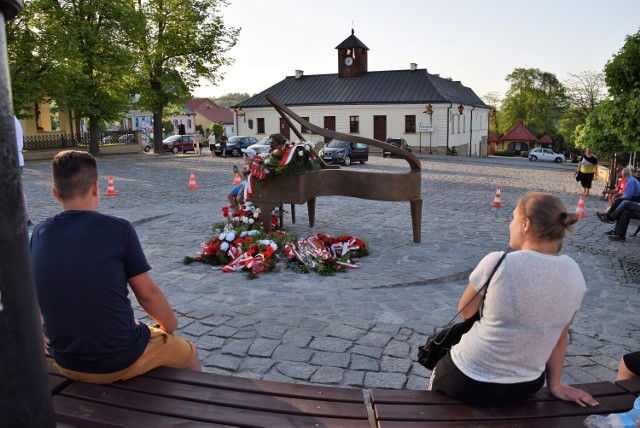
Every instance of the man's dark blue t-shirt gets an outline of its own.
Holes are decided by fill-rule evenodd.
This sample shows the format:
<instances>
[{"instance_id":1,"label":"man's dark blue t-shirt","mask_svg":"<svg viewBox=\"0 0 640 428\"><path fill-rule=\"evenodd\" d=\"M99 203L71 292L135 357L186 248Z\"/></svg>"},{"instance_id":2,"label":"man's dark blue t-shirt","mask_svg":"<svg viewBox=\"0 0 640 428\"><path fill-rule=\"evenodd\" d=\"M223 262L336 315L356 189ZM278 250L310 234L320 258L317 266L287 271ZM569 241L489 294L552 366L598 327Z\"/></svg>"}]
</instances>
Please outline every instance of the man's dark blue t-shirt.
<instances>
[{"instance_id":1,"label":"man's dark blue t-shirt","mask_svg":"<svg viewBox=\"0 0 640 428\"><path fill-rule=\"evenodd\" d=\"M54 358L63 368L88 373L111 373L127 368L137 360L145 350L150 334L147 326L136 322L128 295L128 279L151 270L133 226L126 220L92 211L65 211L36 226L32 234L31 247L36 287L39 303L50 340Z\"/></svg>"}]
</instances>

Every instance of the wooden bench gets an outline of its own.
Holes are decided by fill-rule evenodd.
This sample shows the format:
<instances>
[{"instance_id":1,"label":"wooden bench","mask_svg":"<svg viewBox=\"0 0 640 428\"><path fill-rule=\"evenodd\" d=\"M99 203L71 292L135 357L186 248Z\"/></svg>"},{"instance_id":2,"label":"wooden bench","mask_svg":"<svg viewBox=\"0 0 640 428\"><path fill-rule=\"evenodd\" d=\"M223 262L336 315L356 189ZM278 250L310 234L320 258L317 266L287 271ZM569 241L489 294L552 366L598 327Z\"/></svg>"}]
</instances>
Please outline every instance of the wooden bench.
<instances>
[{"instance_id":1,"label":"wooden bench","mask_svg":"<svg viewBox=\"0 0 640 428\"><path fill-rule=\"evenodd\" d=\"M557 400L544 388L529 399L519 403L497 407L484 407L464 405L438 392L374 389L370 393L376 423L379 428L390 427L408 428L419 427L475 427L480 426L503 427L580 427L587 416L593 414L604 414L625 412L632 408L637 394L640 390L640 382L625 381L619 385L608 382L574 385L591 393L599 402L600 406L583 408L573 403Z\"/></svg>"},{"instance_id":2,"label":"wooden bench","mask_svg":"<svg viewBox=\"0 0 640 428\"><path fill-rule=\"evenodd\" d=\"M581 426L587 415L625 412L632 408L636 395L640 394L640 378L615 383L604 382L576 385L592 394L601 404L596 407L583 408L551 397L546 388L524 402L498 407L482 407L465 405L437 392L425 391L374 389L370 390L371 406L366 406L362 389L294 384L259 380L165 368L159 368L132 380L106 385L99 385L72 381L60 375L48 357L49 377L56 421L82 427L125 426L145 427L150 426L262 426L285 427L293 426L354 427L397 427L401 428L434 427L554 427Z\"/></svg>"},{"instance_id":3,"label":"wooden bench","mask_svg":"<svg viewBox=\"0 0 640 428\"><path fill-rule=\"evenodd\" d=\"M163 367L131 380L107 385L101 385L72 381L57 375L51 359L49 359L49 376L52 389L55 421L83 427L104 426L234 426L262 426L281 427L286 426L371 427L362 389L292 384L194 372Z\"/></svg>"}]
</instances>

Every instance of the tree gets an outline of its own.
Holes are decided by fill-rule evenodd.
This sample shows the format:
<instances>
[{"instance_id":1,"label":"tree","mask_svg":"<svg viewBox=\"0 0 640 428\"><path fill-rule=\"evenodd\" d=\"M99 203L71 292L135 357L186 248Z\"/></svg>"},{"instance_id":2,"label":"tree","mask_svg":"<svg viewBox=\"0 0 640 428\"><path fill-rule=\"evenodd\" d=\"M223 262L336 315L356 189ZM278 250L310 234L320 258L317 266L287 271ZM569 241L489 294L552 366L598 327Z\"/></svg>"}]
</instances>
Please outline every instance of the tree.
<instances>
[{"instance_id":1,"label":"tree","mask_svg":"<svg viewBox=\"0 0 640 428\"><path fill-rule=\"evenodd\" d=\"M203 77L214 84L221 79L219 72L220 67L231 64L232 60L222 56L235 45L240 30L225 26L218 6L227 4L224 0L137 0L138 11L145 16L146 30L145 41L141 44L140 105L154 113L154 135L162 135L162 120L164 108L171 104L180 104L182 100L190 98L190 92L197 86L199 77ZM162 139L154 138L154 153L163 154Z\"/></svg>"},{"instance_id":2,"label":"tree","mask_svg":"<svg viewBox=\"0 0 640 428\"><path fill-rule=\"evenodd\" d=\"M500 123L498 115L499 108L501 104L501 97L499 93L495 91L491 91L483 96L482 99L491 109L489 120L489 134L499 134L499 123Z\"/></svg>"},{"instance_id":3,"label":"tree","mask_svg":"<svg viewBox=\"0 0 640 428\"><path fill-rule=\"evenodd\" d=\"M517 68L505 78L511 85L502 102L502 108L501 115L503 127L500 132L505 132L516 123L519 118L523 118L525 126L535 135L540 137L545 133L556 135L559 125L559 120L567 105L567 100L565 90L554 74L536 69L529 69Z\"/></svg>"},{"instance_id":4,"label":"tree","mask_svg":"<svg viewBox=\"0 0 640 428\"><path fill-rule=\"evenodd\" d=\"M136 11L132 0L114 2L110 0L32 0L27 7L26 22L19 29L23 32L12 43L20 43L26 40L37 49L35 53L25 52L23 48L17 47L25 57L17 57L14 66L17 74L32 62L35 56L44 55L41 69L51 73L39 89L38 97L48 96L54 98L60 109L75 111L78 116L88 118L90 126L90 154L99 155L99 122L118 119L120 113L128 109L134 94L134 83L133 74L136 68L135 46L139 43L143 28L141 17ZM29 81L31 76L26 72L24 81ZM21 101L25 99L20 91L17 95Z\"/></svg>"},{"instance_id":5,"label":"tree","mask_svg":"<svg viewBox=\"0 0 640 428\"><path fill-rule=\"evenodd\" d=\"M613 127L614 131L623 142L634 147L633 151L637 151L640 140L640 30L634 35L627 37L624 45L617 54L605 65L605 81L608 87L611 98L610 108L606 111L609 115L606 119L607 124Z\"/></svg>"},{"instance_id":6,"label":"tree","mask_svg":"<svg viewBox=\"0 0 640 428\"><path fill-rule=\"evenodd\" d=\"M252 95L248 93L229 93L219 97L214 100L217 105L222 108L228 108L241 102L251 97Z\"/></svg>"},{"instance_id":7,"label":"tree","mask_svg":"<svg viewBox=\"0 0 640 428\"><path fill-rule=\"evenodd\" d=\"M600 104L606 99L607 92L604 80L604 74L591 71L585 71L577 74L569 74L570 78L564 82L568 99L569 105L562 117L560 123L559 133L564 137L567 144L570 147L575 145L575 132L577 127L585 124L590 113Z\"/></svg>"}]
</instances>

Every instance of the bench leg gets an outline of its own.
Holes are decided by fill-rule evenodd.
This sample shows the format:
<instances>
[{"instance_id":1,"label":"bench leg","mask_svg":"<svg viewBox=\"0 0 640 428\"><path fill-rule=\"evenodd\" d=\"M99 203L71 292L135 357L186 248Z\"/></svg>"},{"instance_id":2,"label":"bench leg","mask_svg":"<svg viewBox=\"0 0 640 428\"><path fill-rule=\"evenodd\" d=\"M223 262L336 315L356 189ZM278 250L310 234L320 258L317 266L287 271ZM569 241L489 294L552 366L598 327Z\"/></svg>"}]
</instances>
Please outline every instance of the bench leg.
<instances>
[{"instance_id":1,"label":"bench leg","mask_svg":"<svg viewBox=\"0 0 640 428\"><path fill-rule=\"evenodd\" d=\"M307 201L308 214L310 227L314 227L315 221L315 216L316 198L314 198Z\"/></svg>"},{"instance_id":2,"label":"bench leg","mask_svg":"<svg viewBox=\"0 0 640 428\"><path fill-rule=\"evenodd\" d=\"M413 240L416 244L421 242L421 233L422 211L422 200L410 201L411 215L412 220L413 236Z\"/></svg>"},{"instance_id":3,"label":"bench leg","mask_svg":"<svg viewBox=\"0 0 640 428\"><path fill-rule=\"evenodd\" d=\"M290 206L291 210L291 218L292 224L295 224L295 204L291 204Z\"/></svg>"}]
</instances>

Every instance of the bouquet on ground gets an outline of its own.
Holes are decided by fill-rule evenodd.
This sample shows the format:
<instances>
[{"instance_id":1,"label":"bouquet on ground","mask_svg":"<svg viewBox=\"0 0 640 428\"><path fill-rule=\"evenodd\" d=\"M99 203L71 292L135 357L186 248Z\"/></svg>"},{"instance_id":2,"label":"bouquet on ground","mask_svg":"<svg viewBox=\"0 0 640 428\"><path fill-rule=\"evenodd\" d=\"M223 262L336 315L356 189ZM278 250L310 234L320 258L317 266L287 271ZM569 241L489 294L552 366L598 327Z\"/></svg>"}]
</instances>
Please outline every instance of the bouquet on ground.
<instances>
[{"instance_id":1,"label":"bouquet on ground","mask_svg":"<svg viewBox=\"0 0 640 428\"><path fill-rule=\"evenodd\" d=\"M186 265L195 261L222 267L222 272L248 272L250 279L264 272L273 271L277 267L279 262L289 262L297 266L300 272L310 272L315 271L322 275L331 275L336 272L359 268L359 264L354 259L368 255L368 250L365 242L353 236L345 235L334 238L323 234L314 235L304 239L299 239L280 230L265 235L262 228L262 218L260 210L246 203L240 210L232 213L232 207L224 207L222 211L227 221L214 227L218 235L202 244L200 250L194 258L184 257ZM277 215L271 215L271 222L277 224L278 219Z\"/></svg>"}]
</instances>

